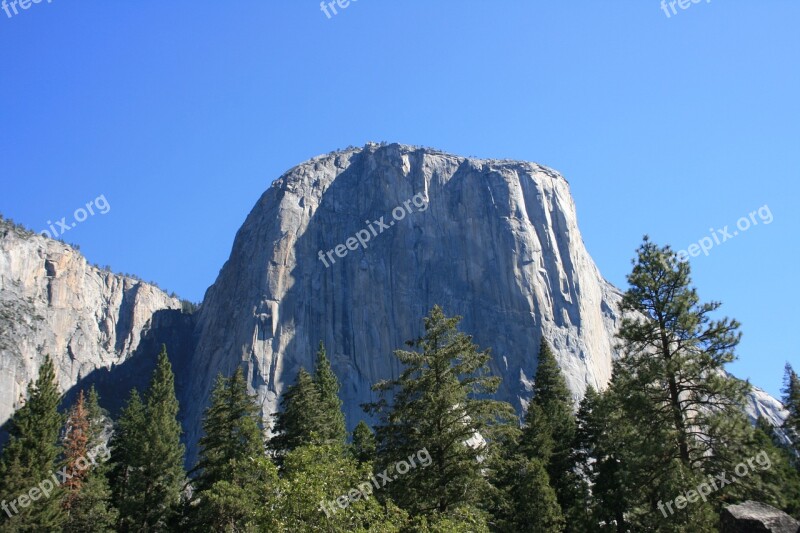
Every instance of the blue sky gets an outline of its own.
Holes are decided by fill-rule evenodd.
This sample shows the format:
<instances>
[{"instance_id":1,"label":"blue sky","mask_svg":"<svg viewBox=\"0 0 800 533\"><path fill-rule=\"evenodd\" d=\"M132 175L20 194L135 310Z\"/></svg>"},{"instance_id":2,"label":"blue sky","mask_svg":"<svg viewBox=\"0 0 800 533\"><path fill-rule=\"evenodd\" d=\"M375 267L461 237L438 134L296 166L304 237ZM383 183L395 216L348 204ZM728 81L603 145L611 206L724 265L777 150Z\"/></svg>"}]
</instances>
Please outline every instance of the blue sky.
<instances>
[{"instance_id":1,"label":"blue sky","mask_svg":"<svg viewBox=\"0 0 800 533\"><path fill-rule=\"evenodd\" d=\"M102 195L111 207L105 215L98 212L62 236L79 245L90 261L149 280L198 302L228 256L235 233L262 192L285 170L315 155L373 140L432 146L463 155L531 160L557 169L570 181L585 242L604 275L621 288L643 233L682 249L728 225L731 235L738 220L767 204L773 222L755 225L691 261L701 299L722 300L724 313L742 321L744 337L733 372L778 395L784 362L800 363L794 327L796 320L800 174L800 4L795 0L716 0L696 4L667 17L657 0L603 2L360 0L328 19L316 0L120 2L45 0L9 17L0 10L0 133L0 212L38 231Z\"/></svg>"}]
</instances>

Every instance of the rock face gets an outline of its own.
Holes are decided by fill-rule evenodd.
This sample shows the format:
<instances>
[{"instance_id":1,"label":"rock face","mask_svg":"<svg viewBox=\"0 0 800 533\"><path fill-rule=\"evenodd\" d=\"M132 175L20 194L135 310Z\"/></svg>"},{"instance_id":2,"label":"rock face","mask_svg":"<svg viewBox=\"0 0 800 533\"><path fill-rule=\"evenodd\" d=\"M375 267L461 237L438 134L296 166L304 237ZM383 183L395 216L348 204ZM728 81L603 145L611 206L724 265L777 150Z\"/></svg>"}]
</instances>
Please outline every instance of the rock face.
<instances>
[{"instance_id":1,"label":"rock face","mask_svg":"<svg viewBox=\"0 0 800 533\"><path fill-rule=\"evenodd\" d=\"M312 159L288 171L263 194L237 234L231 254L196 315L182 314L179 302L154 286L93 268L74 248L0 223L0 425L8 419L48 353L54 357L62 390L97 384L105 407L115 413L132 387L146 388L160 342L166 342L174 368L189 454L187 463L192 464L205 408L217 373L228 375L243 364L266 421L278 409L280 394L294 381L301 366L311 369L318 342L323 340L340 381L349 429L365 416L359 404L375 400L370 386L379 380L398 376L400 369L392 352L423 333L422 319L436 303L449 315L463 315L462 327L480 347L493 349L492 370L504 380L498 395L522 410L529 397L541 336L551 342L575 399L580 398L588 384L601 389L610 378L622 294L602 277L583 244L568 183L556 171L528 162L471 159L409 146L369 144ZM757 389L751 395L748 413L779 424L783 416L779 402Z\"/></svg>"},{"instance_id":2,"label":"rock face","mask_svg":"<svg viewBox=\"0 0 800 533\"><path fill-rule=\"evenodd\" d=\"M741 504L728 506L722 512L722 533L800 533L800 523L780 510L759 502L747 501Z\"/></svg>"},{"instance_id":3,"label":"rock face","mask_svg":"<svg viewBox=\"0 0 800 533\"><path fill-rule=\"evenodd\" d=\"M341 380L348 424L351 428L364 416L358 404L372 400L371 384L398 374L399 368L391 352L422 333L422 319L434 304L440 304L448 315L463 315L462 329L472 334L479 347L493 349L493 370L504 379L500 395L520 408L527 399L542 334L552 343L576 399L588 385L602 387L610 378L621 293L603 279L583 245L567 180L548 168L525 162L469 159L427 149L369 144L362 149L350 149L310 160L286 173L264 193L236 236L231 256L204 300L197 331L198 343L193 366L204 371L192 374L193 406L188 407L189 441L197 437L196 424L217 372L228 373L243 363L266 416L277 409L280 393L294 380L300 367L311 368L318 341L324 340L334 369ZM360 233L367 246L348 239Z\"/></svg>"},{"instance_id":4,"label":"rock face","mask_svg":"<svg viewBox=\"0 0 800 533\"><path fill-rule=\"evenodd\" d=\"M143 337L153 325L153 317L160 311L180 309L181 302L153 286L131 278L119 276L91 266L81 254L66 244L29 233L4 221L0 221L0 425L7 421L25 394L28 382L36 378L46 354L53 356L61 390L66 391L98 369L109 369L126 361L135 353Z\"/></svg>"}]
</instances>

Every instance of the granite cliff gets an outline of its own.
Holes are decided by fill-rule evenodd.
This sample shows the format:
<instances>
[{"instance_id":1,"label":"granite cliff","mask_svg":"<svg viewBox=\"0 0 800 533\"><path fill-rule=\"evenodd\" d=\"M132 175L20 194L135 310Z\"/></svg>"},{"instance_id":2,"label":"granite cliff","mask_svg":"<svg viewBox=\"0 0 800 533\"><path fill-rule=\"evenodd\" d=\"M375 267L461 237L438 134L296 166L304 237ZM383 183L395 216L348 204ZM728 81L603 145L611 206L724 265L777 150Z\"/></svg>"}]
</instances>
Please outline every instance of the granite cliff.
<instances>
[{"instance_id":1,"label":"granite cliff","mask_svg":"<svg viewBox=\"0 0 800 533\"><path fill-rule=\"evenodd\" d=\"M63 244L6 227L0 233L0 424L10 416L28 381L35 377L44 353L53 354L63 388L98 381L118 405L132 384L144 385L159 342L167 342L173 361L187 440L192 454L200 432L201 418L217 373L228 374L242 364L267 420L278 407L279 396L295 378L300 367L311 368L318 341L325 341L333 368L342 382L341 395L350 429L364 416L359 404L373 400L371 385L400 371L391 352L422 333L422 317L437 303L449 314L464 316L461 326L480 347L493 349L493 370L504 379L499 394L522 411L528 398L540 340L543 335L552 345L576 400L589 384L599 389L609 381L620 319L620 292L602 277L583 244L568 182L554 170L528 162L466 158L433 150L394 144L370 144L314 158L286 172L263 193L236 236L231 254L196 315L181 314L179 301L150 285L91 267L75 250ZM748 413L781 421L780 403L756 388L749 398ZM108 370L107 380L84 378Z\"/></svg>"}]
</instances>

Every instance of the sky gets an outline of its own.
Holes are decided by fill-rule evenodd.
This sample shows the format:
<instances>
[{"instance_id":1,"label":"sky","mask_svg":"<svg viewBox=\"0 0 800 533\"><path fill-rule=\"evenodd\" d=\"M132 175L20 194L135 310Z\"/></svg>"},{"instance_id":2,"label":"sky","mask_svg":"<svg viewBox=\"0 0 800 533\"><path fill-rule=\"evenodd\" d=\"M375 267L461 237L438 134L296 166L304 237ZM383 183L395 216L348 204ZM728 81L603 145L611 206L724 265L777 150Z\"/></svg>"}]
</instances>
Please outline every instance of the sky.
<instances>
[{"instance_id":1,"label":"sky","mask_svg":"<svg viewBox=\"0 0 800 533\"><path fill-rule=\"evenodd\" d=\"M641 236L697 254L689 259L701 299L722 301L721 314L740 319L744 336L732 372L779 396L785 361L800 369L800 350L793 336L800 290L797 282L800 172L800 3L795 0L713 0L670 7L659 0L573 1L359 0L326 15L317 0L121 2L42 0L24 10L17 5L0 12L0 135L0 213L37 231L47 230L78 246L91 262L138 276L190 300L199 302L229 255L235 233L264 190L286 170L314 156L372 140L429 146L461 155L534 161L554 168L569 180L584 241L604 277L623 289ZM55 222L67 216L67 231Z\"/></svg>"}]
</instances>

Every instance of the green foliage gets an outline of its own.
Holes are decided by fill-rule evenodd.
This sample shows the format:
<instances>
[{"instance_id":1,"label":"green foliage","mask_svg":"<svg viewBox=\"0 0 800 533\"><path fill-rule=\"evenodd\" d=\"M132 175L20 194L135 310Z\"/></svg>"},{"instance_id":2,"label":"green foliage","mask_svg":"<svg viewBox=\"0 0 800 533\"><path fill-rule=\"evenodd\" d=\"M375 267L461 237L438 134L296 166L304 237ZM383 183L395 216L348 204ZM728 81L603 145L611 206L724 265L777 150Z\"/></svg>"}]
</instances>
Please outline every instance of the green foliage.
<instances>
[{"instance_id":1,"label":"green foliage","mask_svg":"<svg viewBox=\"0 0 800 533\"><path fill-rule=\"evenodd\" d=\"M324 531L334 533L378 531L390 533L399 531L407 520L407 515L391 503L381 504L372 493L375 489L372 481L372 465L368 463L359 464L342 444L338 443L302 445L287 454L284 461L281 497L278 506L284 531ZM338 506L337 499L343 504Z\"/></svg>"},{"instance_id":2,"label":"green foliage","mask_svg":"<svg viewBox=\"0 0 800 533\"><path fill-rule=\"evenodd\" d=\"M448 318L437 305L424 320L425 332L424 336L408 344L419 351L396 350L395 355L405 368L397 379L380 382L373 387L377 391L394 394L392 405L388 404L385 396L378 402L366 406L367 410L381 416L381 423L376 428L378 469L386 468L426 448L432 459L432 464L425 468L416 468L401 476L388 487L392 499L414 515L447 514L454 509L476 503L487 484L478 458L492 454L492 440L498 428L517 418L510 404L488 398L499 386L499 378L491 376L488 365L490 358L489 351L479 352L470 337L456 330L460 317Z\"/></svg>"},{"instance_id":3,"label":"green foliage","mask_svg":"<svg viewBox=\"0 0 800 533\"><path fill-rule=\"evenodd\" d=\"M538 460L545 468L558 497L559 504L564 513L571 509L584 503L586 488L582 480L575 474L573 452L576 427L572 398L563 375L548 343L543 337L540 347L532 397L526 416L520 446L520 450L526 458Z\"/></svg>"},{"instance_id":4,"label":"green foliage","mask_svg":"<svg viewBox=\"0 0 800 533\"><path fill-rule=\"evenodd\" d=\"M320 426L317 432L320 439L324 442L345 442L347 435L345 420L342 410L342 402L338 395L340 388L339 381L333 372L323 344L320 340L314 371L314 381L319 393Z\"/></svg>"},{"instance_id":5,"label":"green foliage","mask_svg":"<svg viewBox=\"0 0 800 533\"><path fill-rule=\"evenodd\" d=\"M695 289L691 288L689 264L679 261L669 247L660 248L645 238L628 279L630 287L623 297L622 309L630 313L623 321L619 335L624 356L615 362L611 390L628 423L636 430L619 435L625 442L623 463L637 499L633 509L641 509L641 513L631 512L632 516L650 516L657 501L672 498L680 490L689 490L694 477L702 477L730 470L747 455L740 442L747 431L743 413L744 396L750 385L727 376L723 367L735 359L734 350L740 340L739 323L731 319L711 320L710 315L719 309L719 302L700 303ZM685 513L676 514L672 521L691 518ZM695 515L698 524L705 522Z\"/></svg>"},{"instance_id":6,"label":"green foliage","mask_svg":"<svg viewBox=\"0 0 800 533\"><path fill-rule=\"evenodd\" d=\"M308 444L324 442L320 435L323 424L320 408L320 396L319 391L312 377L305 369L301 368L298 374L296 382L287 388L281 399L281 409L275 416L275 423L273 429L275 436L269 440L268 447L276 452L279 457L296 448Z\"/></svg>"},{"instance_id":7,"label":"green foliage","mask_svg":"<svg viewBox=\"0 0 800 533\"><path fill-rule=\"evenodd\" d=\"M181 428L177 418L179 408L174 389L174 377L166 351L163 345L143 404L137 392L132 391L128 404L123 412L114 441L112 454L116 465L113 477L115 499L119 505L120 516L119 527L125 531L166 531L177 518L180 507L182 489L186 478L183 466L185 449L180 440Z\"/></svg>"},{"instance_id":8,"label":"green foliage","mask_svg":"<svg viewBox=\"0 0 800 533\"><path fill-rule=\"evenodd\" d=\"M107 414L100 406L98 393L93 386L86 396L85 406L87 421L86 428L87 432L86 445L87 453L93 456L92 464L82 480L80 488L76 493L69 507L67 520L63 528L64 533L103 533L115 531L114 527L118 519L118 513L112 503L112 493L107 479L109 451L104 440L104 432L108 423Z\"/></svg>"},{"instance_id":9,"label":"green foliage","mask_svg":"<svg viewBox=\"0 0 800 533\"><path fill-rule=\"evenodd\" d=\"M783 428L794 449L794 461L799 472L800 470L800 378L791 365L787 363L785 369L784 384L782 401L785 408L789 413L783 424Z\"/></svg>"},{"instance_id":10,"label":"green foliage","mask_svg":"<svg viewBox=\"0 0 800 533\"><path fill-rule=\"evenodd\" d=\"M45 480L51 480L56 468L59 451L58 440L63 418L57 410L60 399L57 386L53 362L48 355L41 366L37 380L28 384L26 403L12 416L9 427L10 440L5 447L0 462L0 499L12 509L0 513L0 532L59 530L65 516L60 506L62 491L52 482L49 495L45 497L41 488L36 502L32 500L31 489L37 489Z\"/></svg>"},{"instance_id":11,"label":"green foliage","mask_svg":"<svg viewBox=\"0 0 800 533\"><path fill-rule=\"evenodd\" d=\"M320 342L315 365L315 374L313 378L305 369L301 368L294 384L288 387L281 399L281 409L275 416L273 431L276 435L269 441L268 446L276 455L278 462L288 452L301 446L309 444L340 443L344 445L347 435L341 401L338 396L340 384L332 370L323 343Z\"/></svg>"},{"instance_id":12,"label":"green foliage","mask_svg":"<svg viewBox=\"0 0 800 533\"><path fill-rule=\"evenodd\" d=\"M362 419L353 431L352 445L353 455L359 463L371 462L375 461L376 443L374 434L368 425Z\"/></svg>"},{"instance_id":13,"label":"green foliage","mask_svg":"<svg viewBox=\"0 0 800 533\"><path fill-rule=\"evenodd\" d=\"M193 503L191 530L201 532L209 531L242 532L281 531L281 521L274 509L279 493L279 484L277 468L264 457L251 457L244 461L232 460L226 465L231 477L215 481L211 486L201 492Z\"/></svg>"},{"instance_id":14,"label":"green foliage","mask_svg":"<svg viewBox=\"0 0 800 533\"><path fill-rule=\"evenodd\" d=\"M194 484L199 494L213 486L217 482L235 479L234 469L264 456L263 431L260 425L259 407L254 397L249 394L243 372L240 366L229 379L219 375L212 393L210 405L205 411L203 425L204 434L199 441L200 447L199 461L195 470L199 472Z\"/></svg>"}]
</instances>

